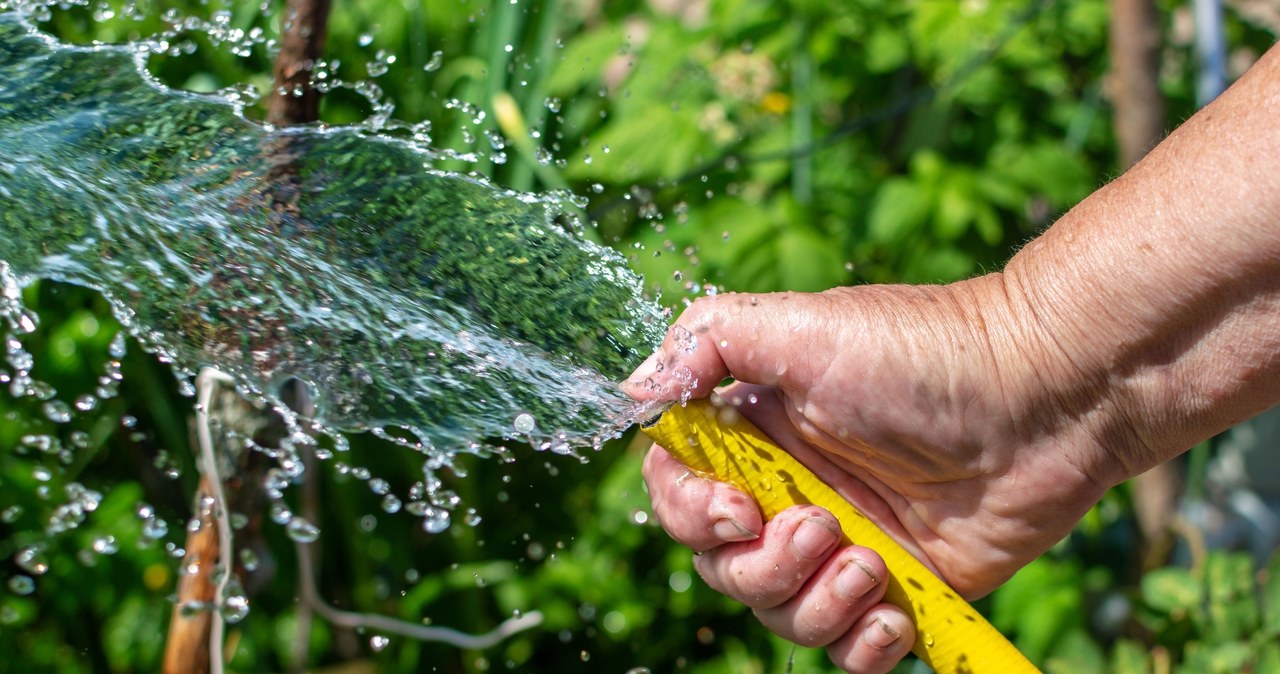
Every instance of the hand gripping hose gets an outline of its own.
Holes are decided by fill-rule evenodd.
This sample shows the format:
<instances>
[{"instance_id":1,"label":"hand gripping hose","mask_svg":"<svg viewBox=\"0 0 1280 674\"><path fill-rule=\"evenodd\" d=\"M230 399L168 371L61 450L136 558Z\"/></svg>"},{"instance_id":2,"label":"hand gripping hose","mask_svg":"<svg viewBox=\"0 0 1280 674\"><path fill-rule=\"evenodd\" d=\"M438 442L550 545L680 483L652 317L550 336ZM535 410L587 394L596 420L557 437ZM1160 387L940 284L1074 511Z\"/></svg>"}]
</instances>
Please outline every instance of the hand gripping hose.
<instances>
[{"instance_id":1,"label":"hand gripping hose","mask_svg":"<svg viewBox=\"0 0 1280 674\"><path fill-rule=\"evenodd\" d=\"M853 543L876 550L890 571L884 600L905 610L914 620L917 635L912 651L938 674L1039 674L1038 669L970 605L872 521L730 407L718 408L706 401L691 401L686 406L673 405L644 431L690 469L706 477L733 484L755 498L767 520L793 505L814 504L829 510L839 521L846 544Z\"/></svg>"}]
</instances>

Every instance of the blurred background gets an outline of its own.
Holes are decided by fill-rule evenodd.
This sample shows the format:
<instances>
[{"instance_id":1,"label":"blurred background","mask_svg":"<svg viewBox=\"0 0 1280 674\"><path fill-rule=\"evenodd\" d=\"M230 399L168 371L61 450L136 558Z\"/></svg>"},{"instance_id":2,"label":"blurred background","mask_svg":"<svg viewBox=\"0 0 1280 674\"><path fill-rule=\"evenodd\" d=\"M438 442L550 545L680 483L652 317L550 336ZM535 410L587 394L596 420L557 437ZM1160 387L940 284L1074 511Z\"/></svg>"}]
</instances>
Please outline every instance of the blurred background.
<instances>
[{"instance_id":1,"label":"blurred background","mask_svg":"<svg viewBox=\"0 0 1280 674\"><path fill-rule=\"evenodd\" d=\"M1280 2L1269 0L879 1L646 0L334 1L320 72L331 83L320 105L321 122L428 142L443 153L438 165L523 191L567 190L584 199L588 237L619 249L673 313L695 296L724 291L819 290L844 283L941 283L997 269L1015 248L1124 168L1239 75L1277 40ZM650 516L638 469L646 443L629 435L580 460L517 449L511 462L470 459L449 486L462 498L454 525L438 536L423 531L414 518L387 515L369 483L331 465L312 473L320 537L304 574L284 528L268 524L240 539L250 613L228 628L228 669L246 672L832 672L822 651L793 648L757 627L749 612L703 587L686 551L669 542ZM198 474L190 431L192 404L162 362L116 337L120 330L103 298L78 288L38 282L24 292L41 325L23 340L40 378L71 397L115 381L120 394L62 424L35 399L0 396L0 672L148 672L160 670ZM978 606L1047 672L1280 672L1279 421L1273 412L1192 450L1182 461L1112 491L1067 539ZM107 2L51 6L39 26L66 41L116 43L157 34L191 16L262 41L235 49L206 30L178 30L147 65L162 83L196 92L235 91L252 119L266 114L250 93L272 91L272 47L284 9L276 1ZM484 649L463 649L329 623L299 594L310 573L323 600L345 609L482 633L510 617L540 611L543 623ZM420 473L420 456L368 435L351 436L351 462L388 479ZM99 496L82 525L61 533L47 531L55 510L79 489ZM69 459L50 472L39 458L65 449ZM19 559L37 541L41 559Z\"/></svg>"}]
</instances>

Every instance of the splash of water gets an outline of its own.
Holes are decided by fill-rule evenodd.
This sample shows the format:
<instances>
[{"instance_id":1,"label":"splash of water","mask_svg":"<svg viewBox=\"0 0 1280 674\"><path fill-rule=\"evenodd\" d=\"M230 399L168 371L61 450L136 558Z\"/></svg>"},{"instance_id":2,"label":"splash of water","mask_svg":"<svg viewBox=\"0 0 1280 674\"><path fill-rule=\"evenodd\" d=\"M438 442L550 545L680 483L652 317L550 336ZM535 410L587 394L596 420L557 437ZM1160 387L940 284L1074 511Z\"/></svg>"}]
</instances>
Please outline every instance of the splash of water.
<instances>
[{"instance_id":1,"label":"splash of water","mask_svg":"<svg viewBox=\"0 0 1280 674\"><path fill-rule=\"evenodd\" d=\"M613 251L585 242L557 200L501 190L474 179L433 169L439 157L422 147L352 129L269 130L242 117L234 100L167 90L145 72L146 50L135 46L76 47L58 44L16 13L0 14L0 281L9 333L22 334L33 319L20 304L19 289L37 277L87 286L102 293L131 334L187 376L206 365L230 374L247 394L280 406L279 385L292 377L308 383L316 401L319 427L352 430L408 429L417 440L408 444L430 455L483 450L490 438L528 438L538 447L561 450L595 445L630 424L638 410L612 384L657 343L664 325L658 309L642 297L640 281ZM10 389L15 387L32 383L11 373Z\"/></svg>"}]
</instances>

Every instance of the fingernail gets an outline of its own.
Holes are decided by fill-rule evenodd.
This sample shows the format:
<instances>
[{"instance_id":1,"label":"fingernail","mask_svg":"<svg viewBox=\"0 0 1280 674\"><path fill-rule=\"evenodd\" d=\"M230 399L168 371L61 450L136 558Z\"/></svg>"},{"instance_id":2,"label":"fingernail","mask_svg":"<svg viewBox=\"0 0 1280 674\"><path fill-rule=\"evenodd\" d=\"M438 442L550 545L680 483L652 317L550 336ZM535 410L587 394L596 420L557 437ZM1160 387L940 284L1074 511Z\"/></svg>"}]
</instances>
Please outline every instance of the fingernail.
<instances>
[{"instance_id":1,"label":"fingernail","mask_svg":"<svg viewBox=\"0 0 1280 674\"><path fill-rule=\"evenodd\" d=\"M884 649L889 647L899 640L901 636L899 632L880 617L876 617L873 621L873 624L865 631L864 636L868 644L879 649Z\"/></svg>"},{"instance_id":2,"label":"fingernail","mask_svg":"<svg viewBox=\"0 0 1280 674\"><path fill-rule=\"evenodd\" d=\"M841 569L836 581L836 589L838 594L848 600L855 600L867 594L880 580L873 570L866 562L855 558Z\"/></svg>"},{"instance_id":3,"label":"fingernail","mask_svg":"<svg viewBox=\"0 0 1280 674\"><path fill-rule=\"evenodd\" d=\"M734 519L729 517L725 517L716 521L713 526L713 531L720 540L727 542L738 542L754 540L759 538L759 534L751 531L741 523Z\"/></svg>"},{"instance_id":4,"label":"fingernail","mask_svg":"<svg viewBox=\"0 0 1280 674\"><path fill-rule=\"evenodd\" d=\"M793 536L793 546L798 554L804 559L816 559L826 554L834 545L838 538L838 532L834 529L834 525L824 518L812 517L807 517L798 527Z\"/></svg>"}]
</instances>

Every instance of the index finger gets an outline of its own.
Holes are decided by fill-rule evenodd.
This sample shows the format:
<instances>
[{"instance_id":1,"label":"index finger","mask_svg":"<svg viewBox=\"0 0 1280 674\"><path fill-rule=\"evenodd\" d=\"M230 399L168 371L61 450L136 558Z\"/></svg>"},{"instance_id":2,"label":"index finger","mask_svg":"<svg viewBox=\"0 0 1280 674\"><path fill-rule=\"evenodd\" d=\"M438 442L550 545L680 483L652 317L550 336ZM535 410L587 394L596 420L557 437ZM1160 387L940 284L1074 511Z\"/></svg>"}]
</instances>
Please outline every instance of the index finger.
<instances>
[{"instance_id":1,"label":"index finger","mask_svg":"<svg viewBox=\"0 0 1280 674\"><path fill-rule=\"evenodd\" d=\"M671 400L706 397L726 377L757 384L776 385L791 389L804 388L826 371L839 331L832 325L837 319L836 305L827 294L785 292L764 294L729 293L701 298L692 303L669 329L662 345L622 385L623 391L640 400Z\"/></svg>"}]
</instances>

